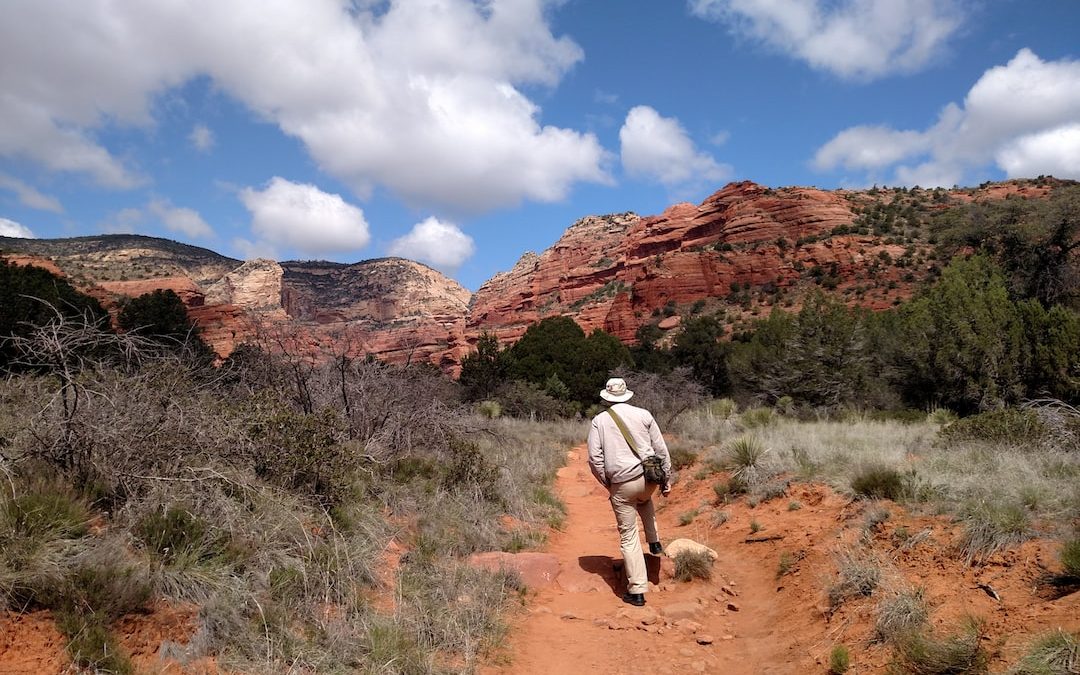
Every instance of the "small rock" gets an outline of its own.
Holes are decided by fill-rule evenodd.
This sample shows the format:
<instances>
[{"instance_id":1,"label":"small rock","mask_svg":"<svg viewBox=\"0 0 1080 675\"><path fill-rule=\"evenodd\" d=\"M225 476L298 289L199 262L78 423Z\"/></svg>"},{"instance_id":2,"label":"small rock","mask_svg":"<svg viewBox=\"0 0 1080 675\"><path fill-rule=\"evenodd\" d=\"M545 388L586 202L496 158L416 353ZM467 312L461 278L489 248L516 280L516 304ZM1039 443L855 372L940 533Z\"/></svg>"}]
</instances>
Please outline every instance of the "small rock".
<instances>
[{"instance_id":1,"label":"small rock","mask_svg":"<svg viewBox=\"0 0 1080 675\"><path fill-rule=\"evenodd\" d=\"M683 632L692 635L697 633L704 628L700 623L692 620L680 620L674 625Z\"/></svg>"},{"instance_id":2,"label":"small rock","mask_svg":"<svg viewBox=\"0 0 1080 675\"><path fill-rule=\"evenodd\" d=\"M699 635L696 639L697 643L701 645L709 645L714 642L714 638L709 635Z\"/></svg>"},{"instance_id":3,"label":"small rock","mask_svg":"<svg viewBox=\"0 0 1080 675\"><path fill-rule=\"evenodd\" d=\"M696 653L695 651L688 648L680 648L680 654L685 657L690 657L695 655Z\"/></svg>"},{"instance_id":4,"label":"small rock","mask_svg":"<svg viewBox=\"0 0 1080 675\"><path fill-rule=\"evenodd\" d=\"M562 613L560 618L564 620L580 620L581 617L571 612Z\"/></svg>"},{"instance_id":5,"label":"small rock","mask_svg":"<svg viewBox=\"0 0 1080 675\"><path fill-rule=\"evenodd\" d=\"M725 634L721 639L726 641L729 640L733 640L735 636L730 634Z\"/></svg>"},{"instance_id":6,"label":"small rock","mask_svg":"<svg viewBox=\"0 0 1080 675\"><path fill-rule=\"evenodd\" d=\"M533 613L542 614L551 614L552 610L545 606L540 606L542 607L537 607L533 609Z\"/></svg>"},{"instance_id":7,"label":"small rock","mask_svg":"<svg viewBox=\"0 0 1080 675\"><path fill-rule=\"evenodd\" d=\"M740 608L736 603L732 602L728 602L726 606L726 607L729 611L736 612L740 611Z\"/></svg>"},{"instance_id":8,"label":"small rock","mask_svg":"<svg viewBox=\"0 0 1080 675\"><path fill-rule=\"evenodd\" d=\"M680 552L705 553L714 561L719 557L716 551L702 544L690 539L681 538L668 543L665 547L668 556L672 558L676 557Z\"/></svg>"},{"instance_id":9,"label":"small rock","mask_svg":"<svg viewBox=\"0 0 1080 675\"><path fill-rule=\"evenodd\" d=\"M721 588L722 592L730 596L734 597L738 597L738 592L731 588L726 586Z\"/></svg>"},{"instance_id":10,"label":"small rock","mask_svg":"<svg viewBox=\"0 0 1080 675\"><path fill-rule=\"evenodd\" d=\"M662 610L664 616L674 621L680 619L692 619L699 615L702 610L701 606L695 602L685 602L681 603L676 603L666 606Z\"/></svg>"},{"instance_id":11,"label":"small rock","mask_svg":"<svg viewBox=\"0 0 1080 675\"><path fill-rule=\"evenodd\" d=\"M599 627L608 627L610 624L610 620L603 618L597 618L593 620L593 624Z\"/></svg>"},{"instance_id":12,"label":"small rock","mask_svg":"<svg viewBox=\"0 0 1080 675\"><path fill-rule=\"evenodd\" d=\"M706 671L706 663L703 661L696 661L690 664L692 671L702 673Z\"/></svg>"},{"instance_id":13,"label":"small rock","mask_svg":"<svg viewBox=\"0 0 1080 675\"><path fill-rule=\"evenodd\" d=\"M648 607L641 611L643 615L639 618L641 625L651 625L660 621L661 617L654 609Z\"/></svg>"}]
</instances>

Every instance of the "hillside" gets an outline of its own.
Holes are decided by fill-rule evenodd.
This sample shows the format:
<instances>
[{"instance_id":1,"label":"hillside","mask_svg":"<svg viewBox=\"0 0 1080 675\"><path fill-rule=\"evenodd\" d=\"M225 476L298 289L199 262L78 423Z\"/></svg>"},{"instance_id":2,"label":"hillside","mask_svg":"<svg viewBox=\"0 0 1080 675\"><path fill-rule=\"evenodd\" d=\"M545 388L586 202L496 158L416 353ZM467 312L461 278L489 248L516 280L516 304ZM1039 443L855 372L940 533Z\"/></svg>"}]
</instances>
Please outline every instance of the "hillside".
<instances>
[{"instance_id":1,"label":"hillside","mask_svg":"<svg viewBox=\"0 0 1080 675\"><path fill-rule=\"evenodd\" d=\"M827 191L805 187L770 188L747 181L728 184L698 205L680 203L653 217L627 213L584 217L569 227L555 244L539 254L526 252L512 269L487 280L474 295L446 276L419 263L392 257L347 264L313 261L236 261L208 250L163 239L134 235L114 235L48 240L0 238L0 251L54 268L107 304L159 288L170 288L182 297L212 345L223 356L244 341L284 333L305 351L368 353L396 363L418 359L453 370L483 330L494 333L504 342L516 340L530 324L546 316L568 315L588 330L601 328L630 343L643 325L654 324L672 336L686 313L721 312L736 331L775 306L797 308L807 292L819 288L860 306L883 310L910 296L919 284L938 272L946 257L937 238L971 202L1046 198L1056 188L1073 182L1043 178L945 190L911 188Z\"/></svg>"}]
</instances>

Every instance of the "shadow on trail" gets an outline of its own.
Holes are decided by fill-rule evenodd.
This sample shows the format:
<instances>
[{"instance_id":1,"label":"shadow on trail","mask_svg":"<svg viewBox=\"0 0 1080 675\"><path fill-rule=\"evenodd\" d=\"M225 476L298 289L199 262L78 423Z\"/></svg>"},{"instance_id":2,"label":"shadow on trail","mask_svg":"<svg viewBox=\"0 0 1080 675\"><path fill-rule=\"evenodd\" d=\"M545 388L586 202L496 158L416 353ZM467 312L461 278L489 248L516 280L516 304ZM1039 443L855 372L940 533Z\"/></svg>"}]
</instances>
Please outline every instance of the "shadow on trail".
<instances>
[{"instance_id":1,"label":"shadow on trail","mask_svg":"<svg viewBox=\"0 0 1080 675\"><path fill-rule=\"evenodd\" d=\"M614 594L621 597L627 590L627 581L624 571L624 564L622 558L614 558L604 555L595 555L591 556L580 556L578 560L580 568L587 573L598 575L602 578ZM661 558L646 553L645 558L648 580L654 584L660 584L660 574Z\"/></svg>"}]
</instances>

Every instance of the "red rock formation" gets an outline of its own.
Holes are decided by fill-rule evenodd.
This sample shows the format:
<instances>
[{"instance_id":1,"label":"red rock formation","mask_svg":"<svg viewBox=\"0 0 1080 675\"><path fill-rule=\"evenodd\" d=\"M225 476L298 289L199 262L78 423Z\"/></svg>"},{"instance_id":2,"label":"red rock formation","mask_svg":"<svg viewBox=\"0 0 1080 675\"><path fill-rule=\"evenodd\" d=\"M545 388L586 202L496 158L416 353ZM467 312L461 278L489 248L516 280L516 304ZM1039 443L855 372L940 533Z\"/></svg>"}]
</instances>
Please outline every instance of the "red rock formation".
<instances>
[{"instance_id":1,"label":"red rock formation","mask_svg":"<svg viewBox=\"0 0 1080 675\"><path fill-rule=\"evenodd\" d=\"M846 193L804 188L768 189L747 181L728 185L697 206L677 203L658 216L641 218L633 214L585 218L574 224L554 246L540 255L526 254L513 269L486 282L474 296L468 322L471 338L486 329L505 341L517 339L530 324L552 314L571 314L587 331L599 327L629 342L641 325L656 320L653 312L673 302L677 307L701 301L719 307L736 289L751 288L802 292L815 285L807 272L820 269L825 277L835 277L842 291L873 273L876 285L896 285L889 293L863 294L859 304L879 308L890 306L894 298L905 296L923 271L914 271L908 281L893 268L877 270L882 251L897 259L905 253L905 247L867 236L829 235L837 227L851 225L857 216ZM761 303L755 298L746 307L728 306L729 316L761 312Z\"/></svg>"}]
</instances>

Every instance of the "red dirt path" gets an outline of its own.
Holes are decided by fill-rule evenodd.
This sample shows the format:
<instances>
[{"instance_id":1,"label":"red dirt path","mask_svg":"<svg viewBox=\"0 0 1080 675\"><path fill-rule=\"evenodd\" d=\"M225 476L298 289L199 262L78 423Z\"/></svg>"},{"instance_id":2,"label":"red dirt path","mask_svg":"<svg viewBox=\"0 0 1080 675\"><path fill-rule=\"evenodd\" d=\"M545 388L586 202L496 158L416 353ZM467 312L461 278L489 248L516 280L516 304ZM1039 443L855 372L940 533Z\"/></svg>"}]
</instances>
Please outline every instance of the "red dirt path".
<instances>
[{"instance_id":1,"label":"red dirt path","mask_svg":"<svg viewBox=\"0 0 1080 675\"><path fill-rule=\"evenodd\" d=\"M670 559L650 559L651 592L643 609L622 604L623 581L612 571L612 561L620 559L615 522L604 491L589 474L583 447L569 452L567 466L559 471L556 487L568 510L563 530L552 534L546 550L559 558L561 569L553 584L530 597L527 611L513 622L509 639L481 672L490 675L501 673L662 673L709 672L735 674L825 673L832 646L843 643L850 648L853 673L884 673L893 656L888 646L872 643L877 597L857 599L830 613L825 593L836 574L834 552L863 533L866 504L850 501L817 484L792 484L784 497L751 508L744 499L718 507L710 484L722 476L679 482L668 499L657 497L661 541L688 537L714 548L719 556L710 582L679 583L671 578ZM965 567L955 553L956 527L943 518L913 517L889 502L890 519L871 533L874 550L886 568L884 588L924 585L933 627L951 631L966 613L985 618L992 671L1001 671L1016 660L1036 634L1058 627L1080 631L1080 592L1054 601L1038 597L1034 579L1056 565L1056 545L1036 540L995 557L980 567ZM905 548L899 526L911 534L930 529L924 542ZM747 544L753 520L762 528L755 536L780 535L778 540ZM679 515L696 508L701 512L689 526L678 526ZM787 574L777 577L780 558L785 553L794 561ZM991 584L1003 599L998 603L978 587L979 583ZM729 512L728 522L716 525L711 517L715 509ZM788 508L796 500L802 508Z\"/></svg>"}]
</instances>

